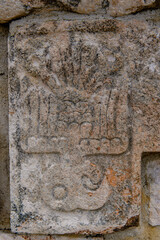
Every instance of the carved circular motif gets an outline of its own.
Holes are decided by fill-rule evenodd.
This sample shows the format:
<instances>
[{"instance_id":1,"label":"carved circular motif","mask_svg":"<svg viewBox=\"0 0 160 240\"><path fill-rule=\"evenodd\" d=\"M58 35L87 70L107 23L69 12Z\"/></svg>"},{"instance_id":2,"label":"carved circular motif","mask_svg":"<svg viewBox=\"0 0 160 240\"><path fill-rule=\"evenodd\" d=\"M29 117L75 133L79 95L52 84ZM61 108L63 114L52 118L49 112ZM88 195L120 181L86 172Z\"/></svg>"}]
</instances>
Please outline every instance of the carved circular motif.
<instances>
[{"instance_id":1,"label":"carved circular motif","mask_svg":"<svg viewBox=\"0 0 160 240\"><path fill-rule=\"evenodd\" d=\"M58 184L60 185L56 185L53 189L53 197L57 200L62 200L66 198L67 196L67 189L64 185Z\"/></svg>"}]
</instances>

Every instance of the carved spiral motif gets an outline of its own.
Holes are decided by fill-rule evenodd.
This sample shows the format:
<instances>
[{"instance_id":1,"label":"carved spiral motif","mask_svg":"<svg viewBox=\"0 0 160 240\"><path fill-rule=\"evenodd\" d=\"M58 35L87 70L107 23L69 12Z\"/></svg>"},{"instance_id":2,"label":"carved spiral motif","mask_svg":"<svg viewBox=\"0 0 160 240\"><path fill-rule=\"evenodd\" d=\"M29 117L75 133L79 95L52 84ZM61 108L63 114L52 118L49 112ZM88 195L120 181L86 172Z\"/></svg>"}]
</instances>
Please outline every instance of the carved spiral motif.
<instances>
[{"instance_id":1,"label":"carved spiral motif","mask_svg":"<svg viewBox=\"0 0 160 240\"><path fill-rule=\"evenodd\" d=\"M66 185L58 184L55 186L54 185L53 192L53 197L57 200L61 200L66 198L67 196L67 188L64 186Z\"/></svg>"}]
</instances>

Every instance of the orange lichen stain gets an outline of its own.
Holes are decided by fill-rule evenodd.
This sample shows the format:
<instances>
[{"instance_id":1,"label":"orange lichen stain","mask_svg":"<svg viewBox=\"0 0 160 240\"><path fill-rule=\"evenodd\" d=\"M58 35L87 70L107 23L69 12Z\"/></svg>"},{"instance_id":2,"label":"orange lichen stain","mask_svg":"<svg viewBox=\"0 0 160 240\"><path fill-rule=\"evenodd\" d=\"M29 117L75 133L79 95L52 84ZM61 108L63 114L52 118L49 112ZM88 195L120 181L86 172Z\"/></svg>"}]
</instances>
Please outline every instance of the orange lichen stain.
<instances>
[{"instance_id":1,"label":"orange lichen stain","mask_svg":"<svg viewBox=\"0 0 160 240\"><path fill-rule=\"evenodd\" d=\"M90 163L91 166L96 167L96 165L92 163Z\"/></svg>"},{"instance_id":2,"label":"orange lichen stain","mask_svg":"<svg viewBox=\"0 0 160 240\"><path fill-rule=\"evenodd\" d=\"M119 214L119 209L116 209L115 214L117 217Z\"/></svg>"},{"instance_id":3,"label":"orange lichen stain","mask_svg":"<svg viewBox=\"0 0 160 240\"><path fill-rule=\"evenodd\" d=\"M88 194L90 197L94 194L90 192Z\"/></svg>"},{"instance_id":4,"label":"orange lichen stain","mask_svg":"<svg viewBox=\"0 0 160 240\"><path fill-rule=\"evenodd\" d=\"M21 237L25 239L23 240L30 240L32 239L28 236L23 236Z\"/></svg>"},{"instance_id":5,"label":"orange lichen stain","mask_svg":"<svg viewBox=\"0 0 160 240\"><path fill-rule=\"evenodd\" d=\"M118 177L118 178L120 182L123 182L126 178L125 174Z\"/></svg>"},{"instance_id":6,"label":"orange lichen stain","mask_svg":"<svg viewBox=\"0 0 160 240\"><path fill-rule=\"evenodd\" d=\"M113 169L109 168L111 169L107 169L106 176L106 177L108 181L111 186L116 187L117 185L117 178L116 173Z\"/></svg>"},{"instance_id":7,"label":"orange lichen stain","mask_svg":"<svg viewBox=\"0 0 160 240\"><path fill-rule=\"evenodd\" d=\"M130 172L129 174L128 170L125 170L127 171L122 174L118 176L118 182L122 182L130 177Z\"/></svg>"}]
</instances>

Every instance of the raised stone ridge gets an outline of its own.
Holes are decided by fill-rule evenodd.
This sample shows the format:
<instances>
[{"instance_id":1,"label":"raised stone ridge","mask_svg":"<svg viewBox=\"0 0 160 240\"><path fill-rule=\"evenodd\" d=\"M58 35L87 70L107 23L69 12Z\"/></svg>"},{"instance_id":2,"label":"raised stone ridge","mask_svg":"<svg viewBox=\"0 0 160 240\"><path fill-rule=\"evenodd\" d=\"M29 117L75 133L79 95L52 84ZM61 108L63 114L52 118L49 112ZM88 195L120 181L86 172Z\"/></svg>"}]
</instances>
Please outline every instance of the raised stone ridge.
<instances>
[{"instance_id":1,"label":"raised stone ridge","mask_svg":"<svg viewBox=\"0 0 160 240\"><path fill-rule=\"evenodd\" d=\"M27 15L34 10L43 9L49 9L61 11L68 11L83 14L99 13L101 11L114 17L121 16L133 13L149 8L156 8L160 7L160 3L159 0L146 0L148 1L140 0L134 0L136 1L130 0L30 0L32 1L26 0L0 0L0 23L5 23L13 19L22 17Z\"/></svg>"}]
</instances>

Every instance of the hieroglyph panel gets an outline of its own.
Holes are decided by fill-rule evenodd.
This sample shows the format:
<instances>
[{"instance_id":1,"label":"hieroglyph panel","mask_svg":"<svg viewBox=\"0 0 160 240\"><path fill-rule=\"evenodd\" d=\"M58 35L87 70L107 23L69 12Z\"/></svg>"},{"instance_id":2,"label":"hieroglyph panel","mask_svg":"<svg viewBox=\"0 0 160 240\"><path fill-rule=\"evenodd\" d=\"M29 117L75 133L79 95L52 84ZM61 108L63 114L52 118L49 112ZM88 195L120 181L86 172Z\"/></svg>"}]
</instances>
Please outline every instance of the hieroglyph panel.
<instances>
[{"instance_id":1,"label":"hieroglyph panel","mask_svg":"<svg viewBox=\"0 0 160 240\"><path fill-rule=\"evenodd\" d=\"M12 212L11 217L12 231L17 232L42 233L96 233L111 232L124 226L128 226L137 220L138 211L135 202L132 206L132 177L131 173L132 163L132 129L131 84L125 72L125 64L123 50L123 40L120 40L120 28L117 22L112 20L58 21L51 19L44 20L17 21L11 25L9 46L10 88L10 139Z\"/></svg>"}]
</instances>

